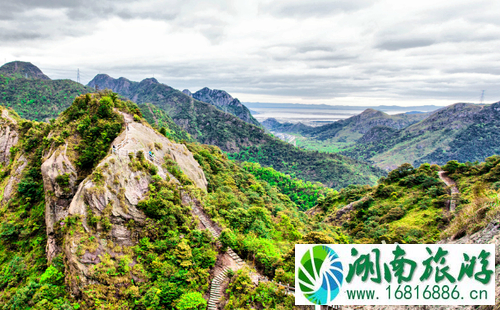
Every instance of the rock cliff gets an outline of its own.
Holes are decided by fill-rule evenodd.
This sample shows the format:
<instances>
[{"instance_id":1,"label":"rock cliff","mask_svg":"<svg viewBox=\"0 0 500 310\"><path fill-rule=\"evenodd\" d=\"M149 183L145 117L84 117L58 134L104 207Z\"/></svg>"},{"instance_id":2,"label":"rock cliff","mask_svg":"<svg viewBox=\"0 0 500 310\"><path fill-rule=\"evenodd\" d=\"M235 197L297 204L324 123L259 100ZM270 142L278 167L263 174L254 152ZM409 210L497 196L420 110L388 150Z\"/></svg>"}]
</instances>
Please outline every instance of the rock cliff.
<instances>
[{"instance_id":1,"label":"rock cliff","mask_svg":"<svg viewBox=\"0 0 500 310\"><path fill-rule=\"evenodd\" d=\"M19 131L18 124L20 120L17 115L12 114L12 110L0 107L1 112L0 123L0 166L5 167L11 165L11 171L7 178L2 181L0 192L1 192L0 199L2 204L8 202L12 196L15 186L19 183L23 171L27 164L27 160L23 154L18 154Z\"/></svg>"},{"instance_id":2,"label":"rock cliff","mask_svg":"<svg viewBox=\"0 0 500 310\"><path fill-rule=\"evenodd\" d=\"M172 142L142 122L134 121L132 115L120 112L124 120L123 132L112 142L112 147L108 155L78 185L78 181L82 176L67 153L68 146L64 145L51 149L41 166L46 196L46 220L48 240L47 253L49 261L61 253L64 257L67 273L66 282L74 296L80 296L86 286L102 282L98 271L111 261L126 261L131 271L113 280L115 285L124 285L132 280L143 281L140 270L134 269L136 262L132 247L137 244L139 231L146 223L146 216L138 206L138 202L146 198L154 178L160 178L167 181L177 183L183 182L172 166L177 166L194 185L206 192L207 181L198 163L184 145Z\"/></svg>"}]
</instances>

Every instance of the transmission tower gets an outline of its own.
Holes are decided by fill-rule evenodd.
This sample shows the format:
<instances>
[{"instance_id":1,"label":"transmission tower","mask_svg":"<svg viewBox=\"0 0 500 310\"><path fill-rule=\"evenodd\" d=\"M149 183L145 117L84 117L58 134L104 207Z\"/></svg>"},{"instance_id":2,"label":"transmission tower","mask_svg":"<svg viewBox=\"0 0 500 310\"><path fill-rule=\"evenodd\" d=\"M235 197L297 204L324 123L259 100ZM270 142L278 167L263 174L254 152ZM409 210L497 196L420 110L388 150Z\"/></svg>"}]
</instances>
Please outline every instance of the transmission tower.
<instances>
[{"instance_id":1,"label":"transmission tower","mask_svg":"<svg viewBox=\"0 0 500 310\"><path fill-rule=\"evenodd\" d=\"M480 103L482 104L483 103L485 90L482 90L482 93L480 99Z\"/></svg>"},{"instance_id":2,"label":"transmission tower","mask_svg":"<svg viewBox=\"0 0 500 310\"><path fill-rule=\"evenodd\" d=\"M80 83L80 76L79 67L77 70L77 82Z\"/></svg>"}]
</instances>

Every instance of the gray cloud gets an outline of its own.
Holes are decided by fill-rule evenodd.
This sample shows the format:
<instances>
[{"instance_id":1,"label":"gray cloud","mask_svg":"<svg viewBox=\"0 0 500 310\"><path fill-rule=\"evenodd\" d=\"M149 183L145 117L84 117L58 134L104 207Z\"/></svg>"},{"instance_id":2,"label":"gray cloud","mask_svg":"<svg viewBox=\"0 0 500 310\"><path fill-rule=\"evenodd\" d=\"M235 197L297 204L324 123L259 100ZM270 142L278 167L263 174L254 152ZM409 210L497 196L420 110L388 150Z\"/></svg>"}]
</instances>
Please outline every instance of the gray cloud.
<instances>
[{"instance_id":1,"label":"gray cloud","mask_svg":"<svg viewBox=\"0 0 500 310\"><path fill-rule=\"evenodd\" d=\"M315 17L322 17L338 13L356 11L366 7L370 5L371 1L365 0L352 1L350 0L325 0L323 1L317 1L313 2L305 1L273 1L270 3L261 5L260 12L265 14L269 13L276 16L281 17L306 18Z\"/></svg>"},{"instance_id":2,"label":"gray cloud","mask_svg":"<svg viewBox=\"0 0 500 310\"><path fill-rule=\"evenodd\" d=\"M377 48L387 50L393 51L412 48L429 46L436 43L436 41L429 39L422 38L422 39L415 38L413 39L407 39L391 40L383 41L376 45Z\"/></svg>"},{"instance_id":3,"label":"gray cloud","mask_svg":"<svg viewBox=\"0 0 500 310\"><path fill-rule=\"evenodd\" d=\"M285 98L301 98L313 100L356 97L425 100L432 99L462 101L473 98L484 88L491 94L500 82L500 67L496 66L500 58L500 6L497 1L483 0L478 4L448 0L439 3L432 1L409 7L400 1L314 1L282 1L180 0L164 1L152 0L98 1L28 0L10 1L0 0L0 31L1 57L20 57L24 60L47 64L47 74L54 78L73 77L77 67L87 79L100 72L137 81L152 76L176 88L197 90L205 86L243 94Z\"/></svg>"}]
</instances>

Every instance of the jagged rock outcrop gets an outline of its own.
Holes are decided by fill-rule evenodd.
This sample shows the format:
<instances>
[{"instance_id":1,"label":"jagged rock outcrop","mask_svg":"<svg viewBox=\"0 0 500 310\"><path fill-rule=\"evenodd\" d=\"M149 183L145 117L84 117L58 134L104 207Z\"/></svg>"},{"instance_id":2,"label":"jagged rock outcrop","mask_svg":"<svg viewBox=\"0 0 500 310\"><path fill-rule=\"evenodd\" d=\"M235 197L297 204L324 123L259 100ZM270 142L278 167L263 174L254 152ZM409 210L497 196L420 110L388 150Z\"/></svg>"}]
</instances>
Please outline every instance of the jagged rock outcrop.
<instances>
[{"instance_id":1,"label":"jagged rock outcrop","mask_svg":"<svg viewBox=\"0 0 500 310\"><path fill-rule=\"evenodd\" d=\"M89 82L87 86L94 88L101 89L109 89L126 96L130 94L130 89L132 82L127 79L122 77L115 79L106 74L98 74Z\"/></svg>"},{"instance_id":2,"label":"jagged rock outcrop","mask_svg":"<svg viewBox=\"0 0 500 310\"><path fill-rule=\"evenodd\" d=\"M12 118L9 114L8 110L4 108L1 108L0 129L0 161L4 166L9 164L10 156L10 149L18 143L19 137L17 130L17 121Z\"/></svg>"},{"instance_id":3,"label":"jagged rock outcrop","mask_svg":"<svg viewBox=\"0 0 500 310\"><path fill-rule=\"evenodd\" d=\"M99 283L98 265L110 259L127 259L131 272L122 276L115 285L122 285L131 281L142 281L140 270L133 269L136 263L131 247L137 244L138 235L146 220L144 212L138 208L138 202L146 198L154 174L176 183L180 182L169 171L166 159L173 160L196 187L206 191L207 182L204 174L198 163L184 145L174 143L148 126L139 122L134 122L131 115L122 113L126 122L125 129L115 140L111 151L80 184L76 184L77 172L72 165L63 146L51 151L42 165L42 172L46 197L46 214L47 232L49 236L47 254L50 260L62 252L67 270L66 280L73 296L79 296L87 285ZM138 164L141 160L155 166L155 174ZM67 176L65 182L57 182L61 175Z\"/></svg>"},{"instance_id":4,"label":"jagged rock outcrop","mask_svg":"<svg viewBox=\"0 0 500 310\"><path fill-rule=\"evenodd\" d=\"M50 151L43 163L41 169L44 184L45 198L45 217L48 241L46 250L49 262L61 251L55 239L54 228L57 222L62 220L68 216L68 208L76 190L75 186L78 174L76 169L73 165L67 154L67 145L64 145Z\"/></svg>"},{"instance_id":5,"label":"jagged rock outcrop","mask_svg":"<svg viewBox=\"0 0 500 310\"><path fill-rule=\"evenodd\" d=\"M189 94L184 91L182 92L197 100L211 104L223 111L230 113L236 116L242 120L248 123L260 126L260 124L251 114L247 107L244 106L238 99L234 98L228 93L222 90L212 89L206 87L194 93Z\"/></svg>"},{"instance_id":6,"label":"jagged rock outcrop","mask_svg":"<svg viewBox=\"0 0 500 310\"><path fill-rule=\"evenodd\" d=\"M0 185L1 199L1 203L6 203L11 198L15 187L21 179L23 171L27 164L27 161L24 155L17 155L15 158L11 158L11 148L15 147L19 142L18 123L14 117L8 113L10 111L0 106L1 111L0 124L0 164L5 167L9 165L11 160L13 160L10 174Z\"/></svg>"},{"instance_id":7,"label":"jagged rock outcrop","mask_svg":"<svg viewBox=\"0 0 500 310\"><path fill-rule=\"evenodd\" d=\"M3 65L0 69L0 74L7 75L15 76L25 78L35 79L50 80L50 78L43 73L39 68L29 62L16 61L10 62Z\"/></svg>"}]
</instances>

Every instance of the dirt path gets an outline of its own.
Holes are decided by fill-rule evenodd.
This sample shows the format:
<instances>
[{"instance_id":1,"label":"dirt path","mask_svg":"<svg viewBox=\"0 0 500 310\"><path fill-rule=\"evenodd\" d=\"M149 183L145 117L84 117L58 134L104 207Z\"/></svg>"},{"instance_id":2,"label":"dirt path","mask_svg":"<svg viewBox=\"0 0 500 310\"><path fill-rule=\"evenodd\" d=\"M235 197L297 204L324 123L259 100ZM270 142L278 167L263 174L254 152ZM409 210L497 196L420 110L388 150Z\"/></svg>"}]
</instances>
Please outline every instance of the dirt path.
<instances>
[{"instance_id":1,"label":"dirt path","mask_svg":"<svg viewBox=\"0 0 500 310\"><path fill-rule=\"evenodd\" d=\"M454 212L456 207L456 201L458 197L459 191L455 181L450 178L446 173L445 171L439 171L438 174L440 179L449 187L450 187L451 195L452 198L449 201L449 211Z\"/></svg>"}]
</instances>

